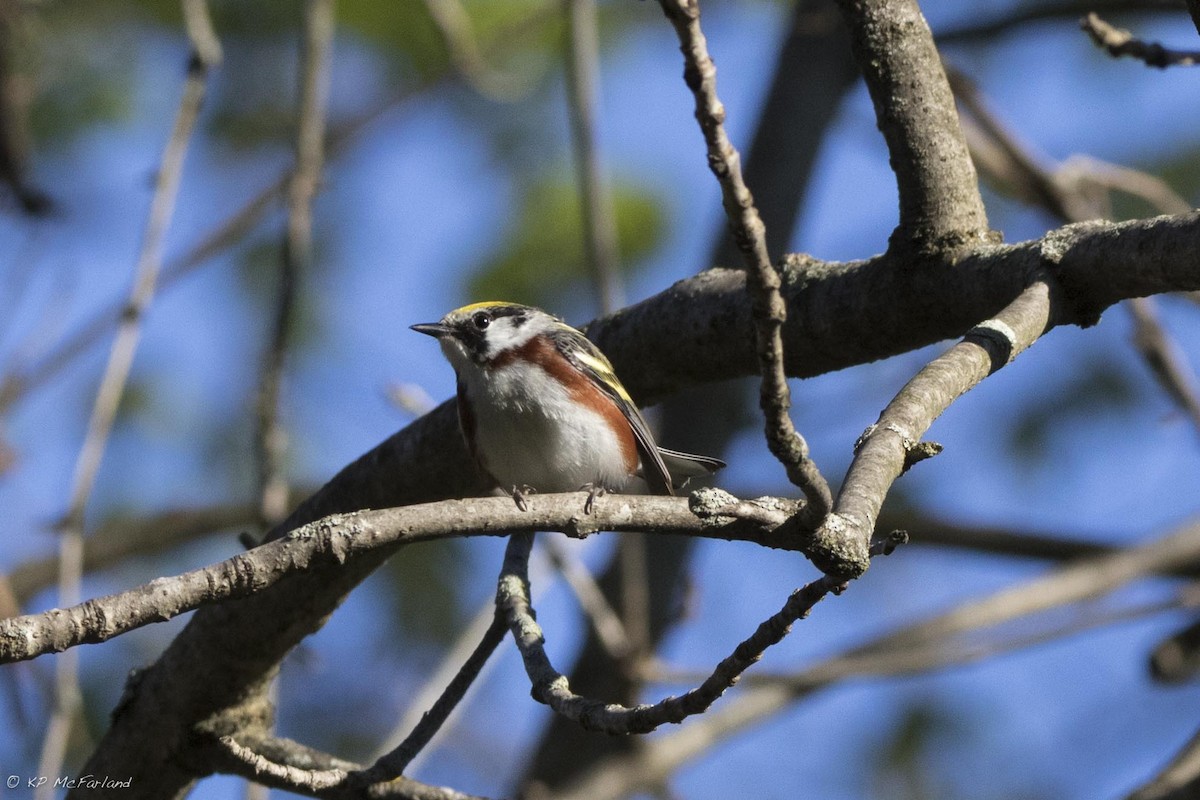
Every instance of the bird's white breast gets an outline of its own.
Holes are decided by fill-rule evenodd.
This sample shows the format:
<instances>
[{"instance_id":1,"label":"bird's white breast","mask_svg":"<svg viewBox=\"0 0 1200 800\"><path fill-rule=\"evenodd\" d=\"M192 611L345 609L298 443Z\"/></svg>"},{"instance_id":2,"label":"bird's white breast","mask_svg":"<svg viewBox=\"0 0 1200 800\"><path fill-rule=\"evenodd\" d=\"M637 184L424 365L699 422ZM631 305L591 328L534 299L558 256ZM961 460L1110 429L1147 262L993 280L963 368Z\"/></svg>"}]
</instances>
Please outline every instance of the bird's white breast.
<instances>
[{"instance_id":1,"label":"bird's white breast","mask_svg":"<svg viewBox=\"0 0 1200 800\"><path fill-rule=\"evenodd\" d=\"M600 414L574 401L565 387L536 364L518 361L491 370L487 378L477 369L463 369L460 374L471 402L477 449L485 467L504 489L527 486L541 492L573 491L588 483L614 490L623 488L628 478L620 441Z\"/></svg>"}]
</instances>

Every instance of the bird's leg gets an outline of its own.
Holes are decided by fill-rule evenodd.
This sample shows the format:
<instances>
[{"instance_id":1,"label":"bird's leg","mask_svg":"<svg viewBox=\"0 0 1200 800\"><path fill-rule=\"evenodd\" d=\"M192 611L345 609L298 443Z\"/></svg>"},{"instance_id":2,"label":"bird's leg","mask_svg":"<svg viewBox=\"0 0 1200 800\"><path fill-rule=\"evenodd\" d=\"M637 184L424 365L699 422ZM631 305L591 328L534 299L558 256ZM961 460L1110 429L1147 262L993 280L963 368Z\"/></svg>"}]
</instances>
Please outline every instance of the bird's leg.
<instances>
[{"instance_id":1,"label":"bird's leg","mask_svg":"<svg viewBox=\"0 0 1200 800\"><path fill-rule=\"evenodd\" d=\"M510 495L520 511L527 512L528 510L527 496L536 493L536 489L526 484L519 486L513 485Z\"/></svg>"},{"instance_id":2,"label":"bird's leg","mask_svg":"<svg viewBox=\"0 0 1200 800\"><path fill-rule=\"evenodd\" d=\"M604 486L593 483L588 483L580 487L580 490L588 490L588 496L585 501L584 508L585 515L589 515L592 513L596 499L604 496L608 492Z\"/></svg>"}]
</instances>

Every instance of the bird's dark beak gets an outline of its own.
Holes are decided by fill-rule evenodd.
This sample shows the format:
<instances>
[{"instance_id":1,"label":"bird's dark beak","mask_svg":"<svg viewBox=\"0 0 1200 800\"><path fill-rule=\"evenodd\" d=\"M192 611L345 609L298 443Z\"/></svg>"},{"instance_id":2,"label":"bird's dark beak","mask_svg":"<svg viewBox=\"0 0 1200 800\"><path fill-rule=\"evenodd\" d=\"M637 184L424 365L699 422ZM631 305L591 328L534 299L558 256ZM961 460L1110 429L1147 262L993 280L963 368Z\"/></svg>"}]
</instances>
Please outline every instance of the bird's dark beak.
<instances>
[{"instance_id":1,"label":"bird's dark beak","mask_svg":"<svg viewBox=\"0 0 1200 800\"><path fill-rule=\"evenodd\" d=\"M411 330L437 338L441 338L452 334L452 329L447 325L440 323L423 323L409 326Z\"/></svg>"}]
</instances>

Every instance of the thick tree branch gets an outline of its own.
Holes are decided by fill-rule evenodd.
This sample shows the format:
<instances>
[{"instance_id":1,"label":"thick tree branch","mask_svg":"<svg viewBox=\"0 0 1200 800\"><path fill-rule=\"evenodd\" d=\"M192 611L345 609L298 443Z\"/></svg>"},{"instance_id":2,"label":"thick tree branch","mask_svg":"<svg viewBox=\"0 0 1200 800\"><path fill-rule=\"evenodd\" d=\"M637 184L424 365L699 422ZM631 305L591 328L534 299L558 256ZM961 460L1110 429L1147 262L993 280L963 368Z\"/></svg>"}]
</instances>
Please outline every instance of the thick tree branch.
<instances>
[{"instance_id":1,"label":"thick tree branch","mask_svg":"<svg viewBox=\"0 0 1200 800\"><path fill-rule=\"evenodd\" d=\"M1200 267L1193 256L1200 231L1200 215L1190 214L1121 224L1087 223L1056 230L1041 239L1015 245L982 247L953 266L899 270L890 255L851 264L824 263L805 257L790 258L782 271L790 321L784 330L789 375L813 375L910 350L963 332L1000 311L1044 269L1062 284L1065 304L1054 315L1093 323L1100 311L1118 300L1165 291L1200 290ZM313 630L384 557L377 552L335 569L308 570L267 593L199 611L156 664L141 674L86 768L97 774L138 774L160 796L172 796L191 782L195 772L177 759L195 725L237 731L252 723L257 711L240 703L272 674L284 654ZM681 387L754 373L757 366L750 309L741 271L711 270L593 325L590 333L611 358L628 389L643 402L658 400ZM479 491L449 404L444 404L349 465L278 528L281 532L338 511L403 504ZM273 629L264 633L260 620L274 619ZM647 343L672 341L670 351Z\"/></svg>"},{"instance_id":2,"label":"thick tree branch","mask_svg":"<svg viewBox=\"0 0 1200 800\"><path fill-rule=\"evenodd\" d=\"M1050 285L1038 281L997 316L978 325L961 342L930 363L910 380L857 442L855 456L840 491L833 511L814 536L814 546L821 549L817 563L827 570L842 571L849 567L866 569L865 554L885 497L894 481L904 472L911 452L918 447L926 430L957 398L1015 358L1054 325Z\"/></svg>"},{"instance_id":3,"label":"thick tree branch","mask_svg":"<svg viewBox=\"0 0 1200 800\"><path fill-rule=\"evenodd\" d=\"M857 60L874 104L877 123L885 138L898 185L900 212L899 225L892 237L891 249L942 258L983 243L998 241L998 237L990 231L973 164L969 156L953 100L931 32L915 0L840 0Z\"/></svg>"},{"instance_id":4,"label":"thick tree branch","mask_svg":"<svg viewBox=\"0 0 1200 800\"><path fill-rule=\"evenodd\" d=\"M528 501L528 511L521 511L506 497L476 498L332 516L303 527L286 536L219 563L63 609L0 620L0 663L19 661L85 644L101 642L146 624L163 621L205 605L258 594L301 572L307 575L346 566L370 554L386 556L402 545L443 538L475 535L502 536L531 527L581 537L601 531L645 530L652 533L682 533L729 540L751 541L783 549L795 549L798 543L773 533L796 509L784 500L740 501L719 490L701 490L689 498L611 495L583 514L584 493L538 495Z\"/></svg>"}]
</instances>

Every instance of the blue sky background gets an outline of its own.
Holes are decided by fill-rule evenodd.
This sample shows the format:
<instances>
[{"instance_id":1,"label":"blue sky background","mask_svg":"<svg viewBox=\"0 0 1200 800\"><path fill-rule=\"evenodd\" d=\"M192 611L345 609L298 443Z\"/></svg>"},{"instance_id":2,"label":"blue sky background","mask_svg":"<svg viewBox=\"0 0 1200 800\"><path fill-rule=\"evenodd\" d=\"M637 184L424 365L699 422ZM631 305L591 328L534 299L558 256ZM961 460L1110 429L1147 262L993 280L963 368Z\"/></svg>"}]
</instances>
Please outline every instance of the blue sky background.
<instances>
[{"instance_id":1,"label":"blue sky background","mask_svg":"<svg viewBox=\"0 0 1200 800\"><path fill-rule=\"evenodd\" d=\"M1188 618L1174 613L1111 627L966 667L915 678L851 681L816 696L713 748L671 782L681 797L900 798L896 783L879 779L878 763L904 721L931 719L918 763L941 798L1116 798L1149 776L1195 732L1198 687L1164 688L1149 681L1144 662L1150 649ZM384 392L395 381L417 384L439 400L452 394L453 375L431 343L406 329L468 301L467 280L511 232L520 187L483 118L509 111L445 91L427 91L381 117L328 170L315 209L318 246L305 339L289 365L282 415L291 436L291 475L298 484L318 484L408 421ZM1147 542L1196 516L1200 467L1197 432L1157 388L1130 344L1130 317L1114 307L1094 330L1059 329L955 405L930 431L947 451L913 470L897 487L909 503L948 519L1117 543ZM187 45L177 27L134 15L127 52L112 59L130 75L124 112L39 147L32 175L60 207L46 222L0 215L0 367L33 357L127 291L157 163L178 98ZM238 247L157 296L147 317L132 380L141 403L123 418L110 444L89 517L252 498L251 474L222 460L250 449L253 383L268 320L244 278L246 247ZM979 82L997 113L1050 159L1083 153L1129 166L1183 170L1197 148L1196 72L1155 71L1100 55L1071 22L1027 26L986 46L948 48L945 55ZM660 242L627 284L633 302L703 268L720 212L670 26L646 3L605 12L631 16L605 46L599 135L611 172L650 191L666 215ZM395 615L421 615L421 591L397 592L383 574L369 580L283 670L281 733L359 759L386 735L445 645L396 633ZM1039 563L911 546L878 563L842 597L826 600L754 669L786 673L901 624L1044 572ZM108 342L0 417L0 434L20 460L0 478L1 569L54 548L49 524L65 510L73 465ZM865 90L851 93L826 139L792 246L830 260L866 257L883 249L895 219L895 188ZM695 605L661 653L673 665L708 669L815 572L799 556L704 541L691 568ZM516 653L506 647L452 729L413 777L491 796L509 793L548 711L531 701ZM841 478L855 438L938 347L794 384L795 418L827 474ZM210 127L193 143L168 244L168 259L184 252L290 162L286 138L238 148ZM734 141L744 151L788 12L783 5L747 1L705 5L705 24ZM330 113L336 122L414 78L368 38L345 29L337 40ZM53 659L7 669L21 702L1 704L0 773L29 774L36 763ZM91 725L99 732L130 668L153 659L179 627L178 619L81 652ZM227 534L88 577L85 594L106 593L227 557L238 544ZM732 446L720 484L735 492L790 491L754 428ZM461 577L452 607L467 616L489 598L503 543L475 540L450 551ZM562 586L550 588L538 611L555 664L566 667L584 624ZM570 167L560 79L547 82L537 166ZM1068 407L1099 370L1122 391L1091 396L1052 420L1034 451L1016 451L1012 433L1049 407ZM988 194L992 224L1013 241L1039 236L1054 222ZM923 5L936 32L1010 8L1010 3L931 2ZM1195 367L1200 315L1188 301L1167 298L1158 307ZM1196 32L1184 13L1136 24L1147 38L1193 47ZM217 98L240 91L249 57L228 40L231 56L218 78ZM1109 605L1164 597L1170 583L1149 580L1118 594ZM241 797L241 781L214 777L194 791L197 798ZM582 324L597 311L584 292L557 311ZM579 546L589 564L601 564L612 541L596 536ZM251 239L274 245L283 219L276 212ZM29 610L54 606L53 592L43 592ZM491 737L500 725L515 726L516 735ZM654 687L650 700L681 687Z\"/></svg>"}]
</instances>

